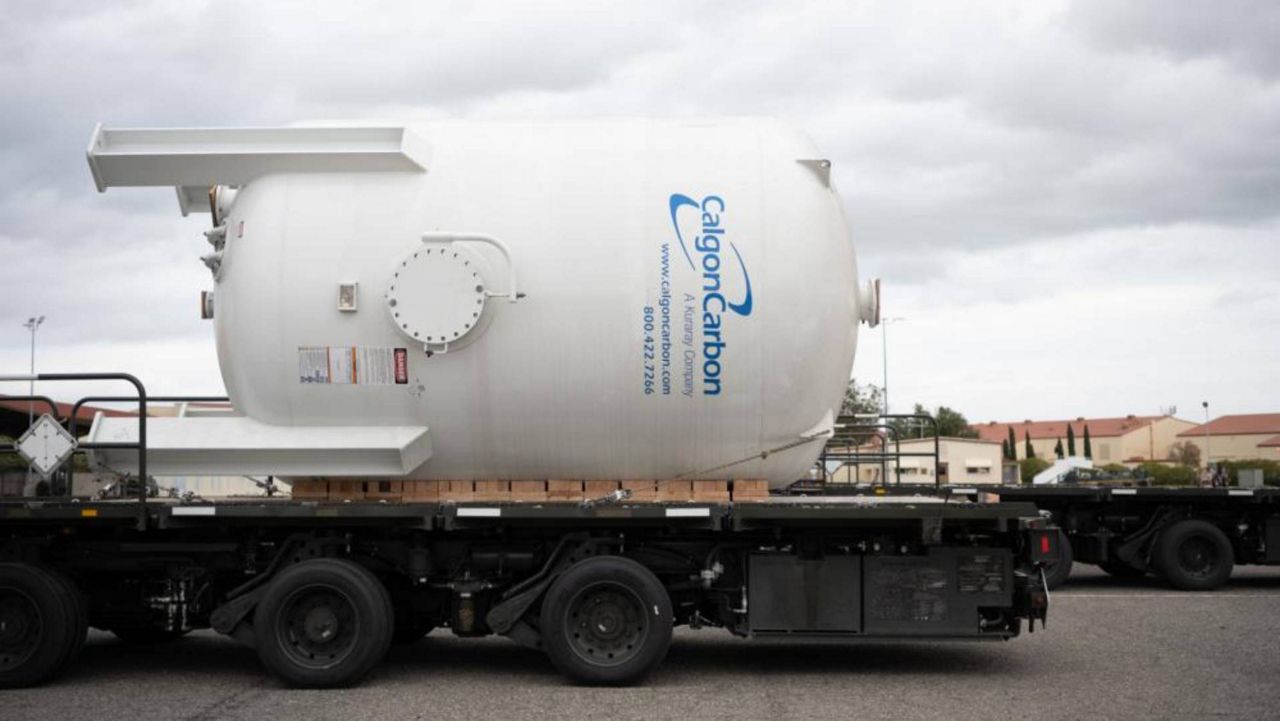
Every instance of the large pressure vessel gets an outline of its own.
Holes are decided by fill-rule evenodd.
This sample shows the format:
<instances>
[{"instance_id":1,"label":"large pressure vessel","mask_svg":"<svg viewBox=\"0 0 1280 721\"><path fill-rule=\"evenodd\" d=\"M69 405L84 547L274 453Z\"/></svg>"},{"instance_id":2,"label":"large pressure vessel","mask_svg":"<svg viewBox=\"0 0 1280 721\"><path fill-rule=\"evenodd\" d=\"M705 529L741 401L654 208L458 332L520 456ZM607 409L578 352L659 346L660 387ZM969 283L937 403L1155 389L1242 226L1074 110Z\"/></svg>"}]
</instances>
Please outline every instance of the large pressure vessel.
<instances>
[{"instance_id":1,"label":"large pressure vessel","mask_svg":"<svg viewBox=\"0 0 1280 721\"><path fill-rule=\"evenodd\" d=\"M540 124L439 123L408 128L428 149L418 173L271 166L236 190L217 189L215 221L222 226L214 268L214 321L221 372L234 407L250 419L273 426L427 426L432 456L407 476L420 479L564 479L767 478L774 487L802 478L823 443L796 441L831 422L850 376L861 309L853 244L825 162L806 136L773 121L623 121Z\"/></svg>"}]
</instances>

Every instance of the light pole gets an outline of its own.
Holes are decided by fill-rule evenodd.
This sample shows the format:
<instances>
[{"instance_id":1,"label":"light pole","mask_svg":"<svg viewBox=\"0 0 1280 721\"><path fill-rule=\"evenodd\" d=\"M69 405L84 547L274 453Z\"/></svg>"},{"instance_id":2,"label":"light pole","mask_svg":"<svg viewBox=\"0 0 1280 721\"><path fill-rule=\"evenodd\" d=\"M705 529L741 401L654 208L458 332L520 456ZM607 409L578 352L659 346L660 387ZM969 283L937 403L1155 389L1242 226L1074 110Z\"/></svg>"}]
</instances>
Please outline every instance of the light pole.
<instances>
[{"instance_id":1,"label":"light pole","mask_svg":"<svg viewBox=\"0 0 1280 721\"><path fill-rule=\"evenodd\" d=\"M1205 467L1208 468L1209 466L1211 456L1209 424L1209 405L1207 401L1203 401L1202 405L1204 409L1205 420L1204 433L1206 451L1205 452Z\"/></svg>"},{"instance_id":2,"label":"light pole","mask_svg":"<svg viewBox=\"0 0 1280 721\"><path fill-rule=\"evenodd\" d=\"M36 332L45 319L45 315L31 317L22 325L30 331L31 338L30 351L30 373L31 377L29 388L29 396L34 397L35 354ZM29 398L28 402L29 414L29 429L34 423L34 411L35 403L34 398ZM31 486L32 474L30 465L28 465L26 487L24 491L24 495Z\"/></svg>"},{"instance_id":3,"label":"light pole","mask_svg":"<svg viewBox=\"0 0 1280 721\"><path fill-rule=\"evenodd\" d=\"M30 374L34 377L30 380L29 393L30 396L34 396L35 346L36 348L36 333L39 327L45 320L45 316L42 315L37 317L31 317L22 325L30 331L31 340L30 345ZM29 400L29 426L34 423L34 400Z\"/></svg>"},{"instance_id":4,"label":"light pole","mask_svg":"<svg viewBox=\"0 0 1280 721\"><path fill-rule=\"evenodd\" d=\"M883 375L883 385L882 392L883 398L884 414L889 414L889 404L887 372L887 348L888 344L887 333L887 328L890 323L902 321L906 319L902 317L892 317L890 318L882 318L880 322L882 329L882 353Z\"/></svg>"}]
</instances>

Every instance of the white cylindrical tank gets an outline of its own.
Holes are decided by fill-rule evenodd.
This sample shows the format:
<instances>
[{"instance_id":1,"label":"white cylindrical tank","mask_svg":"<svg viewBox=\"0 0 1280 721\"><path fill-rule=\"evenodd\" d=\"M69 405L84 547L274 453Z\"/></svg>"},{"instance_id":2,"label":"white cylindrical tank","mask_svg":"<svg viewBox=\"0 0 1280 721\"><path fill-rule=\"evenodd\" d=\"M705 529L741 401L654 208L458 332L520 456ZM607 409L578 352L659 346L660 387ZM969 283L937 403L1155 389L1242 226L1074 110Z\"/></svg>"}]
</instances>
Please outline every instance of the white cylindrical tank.
<instances>
[{"instance_id":1,"label":"white cylindrical tank","mask_svg":"<svg viewBox=\"0 0 1280 721\"><path fill-rule=\"evenodd\" d=\"M802 477L822 447L821 439L760 457L761 452L791 444L838 412L852 364L860 309L854 250L826 165L807 137L772 121L618 121L536 125L447 123L411 127L430 146L424 172L278 172L259 176L222 200L226 235L216 273L214 321L222 376L235 408L256 421L280 426L428 426L433 455L408 475L420 479L568 479L765 478L778 487Z\"/></svg>"}]
</instances>

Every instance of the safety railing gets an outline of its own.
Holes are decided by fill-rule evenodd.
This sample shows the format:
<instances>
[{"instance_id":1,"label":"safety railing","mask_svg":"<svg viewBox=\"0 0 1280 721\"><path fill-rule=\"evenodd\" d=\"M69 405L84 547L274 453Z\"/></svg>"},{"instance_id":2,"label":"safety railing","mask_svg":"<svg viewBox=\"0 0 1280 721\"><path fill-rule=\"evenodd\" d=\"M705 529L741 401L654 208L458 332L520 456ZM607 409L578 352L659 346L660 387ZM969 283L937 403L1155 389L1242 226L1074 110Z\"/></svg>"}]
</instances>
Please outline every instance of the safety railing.
<instances>
[{"instance_id":1,"label":"safety railing","mask_svg":"<svg viewBox=\"0 0 1280 721\"><path fill-rule=\"evenodd\" d=\"M144 511L149 493L150 481L147 470L147 424L149 403L224 403L230 400L224 396L149 396L142 382L133 375L125 373L40 373L42 374L0 375L0 382L98 382L111 381L124 382L133 386L136 395L94 395L81 398L72 405L65 418L59 418L59 405L47 395L3 395L5 401L26 402L34 415L34 406L38 404L47 408L54 419L66 424L66 429L75 441L74 455L85 452L107 450L135 451L138 455L137 487L133 492ZM138 421L137 441L83 441L78 437L81 412L88 403L131 404L136 410ZM51 488L57 488L59 480L64 491L51 497L71 498L74 494L72 474L73 461L69 459L49 477ZM0 502L27 501L30 496L0 497ZM17 454L16 446L0 446L0 454ZM125 477L125 496L130 494L128 484L131 478Z\"/></svg>"},{"instance_id":2,"label":"safety railing","mask_svg":"<svg viewBox=\"0 0 1280 721\"><path fill-rule=\"evenodd\" d=\"M834 433L826 443L816 463L818 483L825 485L832 482L832 476L845 468L851 468L852 485L860 485L860 470L866 466L880 467L879 484L887 487L892 467L895 486L901 483L904 458L931 459L935 485L941 485L939 428L936 419L926 414L867 414L840 416L837 420ZM925 440L932 440L932 451L902 451L902 442ZM921 435L913 437L909 434L918 428ZM932 430L927 436L923 431L926 427ZM869 485L877 485L874 479Z\"/></svg>"}]
</instances>

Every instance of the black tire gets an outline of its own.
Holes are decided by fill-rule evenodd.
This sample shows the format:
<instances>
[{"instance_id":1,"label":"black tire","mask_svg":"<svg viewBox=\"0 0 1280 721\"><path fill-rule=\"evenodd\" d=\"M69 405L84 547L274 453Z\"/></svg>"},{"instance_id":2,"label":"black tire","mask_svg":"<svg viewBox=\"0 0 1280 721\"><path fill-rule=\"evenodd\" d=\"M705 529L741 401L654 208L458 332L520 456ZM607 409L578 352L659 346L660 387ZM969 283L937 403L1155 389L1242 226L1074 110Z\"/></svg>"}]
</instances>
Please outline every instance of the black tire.
<instances>
[{"instance_id":1,"label":"black tire","mask_svg":"<svg viewBox=\"0 0 1280 721\"><path fill-rule=\"evenodd\" d=\"M1222 530L1210 523L1200 520L1183 520L1173 524L1160 533L1153 550L1153 560L1156 567L1167 581L1176 588L1183 590L1211 590L1223 586L1230 578L1234 563L1234 550L1230 541Z\"/></svg>"},{"instance_id":2,"label":"black tire","mask_svg":"<svg viewBox=\"0 0 1280 721\"><path fill-rule=\"evenodd\" d=\"M77 626L76 615L78 611L62 582L45 569L27 564L13 563L0 563L0 688L19 688L41 683L56 673L73 653Z\"/></svg>"},{"instance_id":3,"label":"black tire","mask_svg":"<svg viewBox=\"0 0 1280 721\"><path fill-rule=\"evenodd\" d=\"M1109 575L1115 578L1125 580L1136 580L1144 578L1147 572L1145 569L1138 568L1126 562L1115 559L1111 559L1097 565Z\"/></svg>"},{"instance_id":4,"label":"black tire","mask_svg":"<svg viewBox=\"0 0 1280 721\"><path fill-rule=\"evenodd\" d=\"M112 634L125 643L132 645L157 645L172 642L186 635L189 631L183 630L167 630L152 626L116 626L109 629Z\"/></svg>"},{"instance_id":5,"label":"black tire","mask_svg":"<svg viewBox=\"0 0 1280 721\"><path fill-rule=\"evenodd\" d=\"M542 602L540 625L543 646L556 668L577 682L589 685L625 685L639 681L659 665L669 649L673 625L673 614L669 595L659 580L644 566L632 560L613 556L599 556L582 561L572 566L552 584Z\"/></svg>"},{"instance_id":6,"label":"black tire","mask_svg":"<svg viewBox=\"0 0 1280 721\"><path fill-rule=\"evenodd\" d=\"M293 686L317 688L350 685L366 675L385 655L391 642L393 623L391 602L383 585L372 573L354 562L338 559L315 559L296 564L280 572L267 588L255 612L254 621L257 651L264 666Z\"/></svg>"},{"instance_id":7,"label":"black tire","mask_svg":"<svg viewBox=\"0 0 1280 721\"><path fill-rule=\"evenodd\" d=\"M1045 581L1048 588L1052 590L1065 584L1070 575L1074 561L1074 554L1067 534L1059 529L1058 533L1059 549L1059 560L1045 569Z\"/></svg>"},{"instance_id":8,"label":"black tire","mask_svg":"<svg viewBox=\"0 0 1280 721\"><path fill-rule=\"evenodd\" d=\"M68 615L72 624L69 642L65 652L65 657L60 666L64 667L78 658L87 637L88 627L88 600L76 584L66 574L51 568L44 568L63 588L64 599L68 608Z\"/></svg>"}]
</instances>

